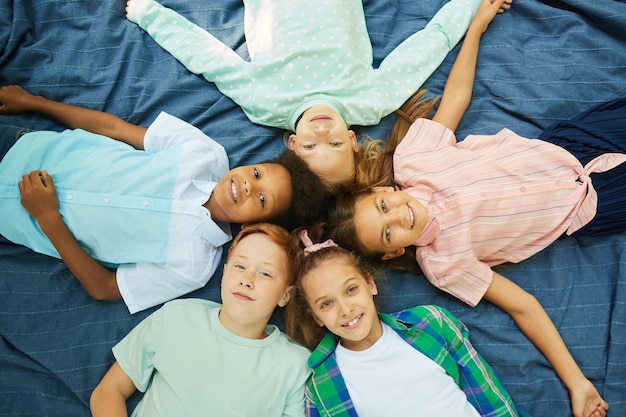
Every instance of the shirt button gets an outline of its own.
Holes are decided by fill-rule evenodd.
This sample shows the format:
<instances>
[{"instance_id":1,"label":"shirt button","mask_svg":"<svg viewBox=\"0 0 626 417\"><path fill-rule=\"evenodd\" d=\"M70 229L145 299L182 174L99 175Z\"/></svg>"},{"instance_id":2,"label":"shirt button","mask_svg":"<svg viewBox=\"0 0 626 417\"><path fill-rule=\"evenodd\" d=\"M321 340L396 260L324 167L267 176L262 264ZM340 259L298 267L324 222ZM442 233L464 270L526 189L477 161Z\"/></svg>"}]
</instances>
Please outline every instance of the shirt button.
<instances>
[{"instance_id":1,"label":"shirt button","mask_svg":"<svg viewBox=\"0 0 626 417\"><path fill-rule=\"evenodd\" d=\"M482 192L481 195L482 198L487 198L488 195L487 192Z\"/></svg>"},{"instance_id":2,"label":"shirt button","mask_svg":"<svg viewBox=\"0 0 626 417\"><path fill-rule=\"evenodd\" d=\"M524 186L522 186L521 188L520 186L520 191L522 192L526 192L527 190L528 189Z\"/></svg>"},{"instance_id":3,"label":"shirt button","mask_svg":"<svg viewBox=\"0 0 626 417\"><path fill-rule=\"evenodd\" d=\"M149 205L149 201L148 200L144 200L142 204L144 205L142 206L147 206Z\"/></svg>"},{"instance_id":4,"label":"shirt button","mask_svg":"<svg viewBox=\"0 0 626 417\"><path fill-rule=\"evenodd\" d=\"M66 197L68 200L69 200L73 199L73 194L69 193L68 193Z\"/></svg>"},{"instance_id":5,"label":"shirt button","mask_svg":"<svg viewBox=\"0 0 626 417\"><path fill-rule=\"evenodd\" d=\"M106 197L103 199L104 203L108 203L106 204L110 203L110 198Z\"/></svg>"}]
</instances>

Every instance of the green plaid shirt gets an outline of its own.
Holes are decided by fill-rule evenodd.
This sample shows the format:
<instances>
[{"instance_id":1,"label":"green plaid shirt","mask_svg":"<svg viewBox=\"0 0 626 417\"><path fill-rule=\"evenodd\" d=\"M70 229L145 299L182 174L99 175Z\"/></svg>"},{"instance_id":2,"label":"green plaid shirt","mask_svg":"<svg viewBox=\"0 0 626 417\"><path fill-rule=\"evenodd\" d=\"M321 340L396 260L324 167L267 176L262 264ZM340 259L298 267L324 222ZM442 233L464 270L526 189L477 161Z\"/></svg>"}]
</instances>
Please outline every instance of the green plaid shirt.
<instances>
[{"instance_id":1,"label":"green plaid shirt","mask_svg":"<svg viewBox=\"0 0 626 417\"><path fill-rule=\"evenodd\" d=\"M435 305L420 306L390 314L379 313L380 320L390 326L405 341L441 366L465 393L469 402L474 406L481 416L519 416L509 394L491 368L470 343L468 329L448 311ZM345 384L335 358L335 349L339 339L334 334L328 333L309 357L309 366L313 369L313 373L307 384L306 390L307 416L357 416Z\"/></svg>"}]
</instances>

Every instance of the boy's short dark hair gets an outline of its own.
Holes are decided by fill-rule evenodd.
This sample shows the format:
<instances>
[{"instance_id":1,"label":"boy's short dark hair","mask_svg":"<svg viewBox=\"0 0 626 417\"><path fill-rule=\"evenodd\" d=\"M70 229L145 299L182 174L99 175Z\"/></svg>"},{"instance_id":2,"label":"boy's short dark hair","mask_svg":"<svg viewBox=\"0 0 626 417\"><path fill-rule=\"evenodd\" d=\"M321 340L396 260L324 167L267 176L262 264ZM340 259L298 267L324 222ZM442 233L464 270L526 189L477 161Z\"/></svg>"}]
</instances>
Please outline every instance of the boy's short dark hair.
<instances>
[{"instance_id":1,"label":"boy's short dark hair","mask_svg":"<svg viewBox=\"0 0 626 417\"><path fill-rule=\"evenodd\" d=\"M290 204L287 210L272 220L272 223L278 224L290 231L298 227L309 225L322 218L326 218L328 210L328 203L330 195L321 179L311 171L303 160L296 155L290 150L286 149L276 158L264 161L266 163L274 163L283 166L289 173L291 177L292 191L292 196Z\"/></svg>"}]
</instances>

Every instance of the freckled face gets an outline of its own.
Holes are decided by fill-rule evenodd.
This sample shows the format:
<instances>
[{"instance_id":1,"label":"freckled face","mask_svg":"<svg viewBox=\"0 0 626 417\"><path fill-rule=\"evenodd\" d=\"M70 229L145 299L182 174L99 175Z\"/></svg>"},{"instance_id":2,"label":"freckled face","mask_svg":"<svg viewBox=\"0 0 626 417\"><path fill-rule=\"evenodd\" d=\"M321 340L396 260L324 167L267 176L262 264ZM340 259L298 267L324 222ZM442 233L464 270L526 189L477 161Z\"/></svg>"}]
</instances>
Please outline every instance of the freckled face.
<instances>
[{"instance_id":1,"label":"freckled face","mask_svg":"<svg viewBox=\"0 0 626 417\"><path fill-rule=\"evenodd\" d=\"M301 279L301 284L312 315L320 326L324 326L330 331L341 338L342 345L348 349L355 350L363 350L374 344L382 336L382 329L373 298L377 293L377 288L372 278L363 276L360 271L340 258L326 260L319 266L306 273Z\"/></svg>"},{"instance_id":2,"label":"freckled face","mask_svg":"<svg viewBox=\"0 0 626 417\"><path fill-rule=\"evenodd\" d=\"M359 151L355 133L347 128L346 124L342 117L330 107L325 105L315 105L304 112L296 128L295 134L289 137L288 148L305 161L310 170L324 180L336 181L344 181L350 179L354 174L354 154Z\"/></svg>"},{"instance_id":3,"label":"freckled face","mask_svg":"<svg viewBox=\"0 0 626 417\"><path fill-rule=\"evenodd\" d=\"M240 329L256 328L261 334L276 306L284 306L289 301L292 287L289 283L291 278L287 269L287 255L284 249L263 233L256 233L244 237L233 250L224 268L221 286L222 308L220 319L228 329L238 334L244 333Z\"/></svg>"},{"instance_id":4,"label":"freckled face","mask_svg":"<svg viewBox=\"0 0 626 417\"><path fill-rule=\"evenodd\" d=\"M270 220L288 209L292 196L291 175L282 165L271 163L265 163L238 167L231 170L225 175L215 187L208 204L208 208L214 220L226 222L245 223L260 222Z\"/></svg>"}]
</instances>

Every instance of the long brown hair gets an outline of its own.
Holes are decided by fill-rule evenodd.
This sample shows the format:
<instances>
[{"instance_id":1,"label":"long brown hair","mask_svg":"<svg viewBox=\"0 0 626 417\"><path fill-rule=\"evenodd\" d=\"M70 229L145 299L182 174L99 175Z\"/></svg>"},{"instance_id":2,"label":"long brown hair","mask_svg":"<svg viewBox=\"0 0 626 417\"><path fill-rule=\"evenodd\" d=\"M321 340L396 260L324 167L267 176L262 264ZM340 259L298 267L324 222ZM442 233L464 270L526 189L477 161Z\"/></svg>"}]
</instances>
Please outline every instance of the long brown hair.
<instances>
[{"instance_id":1,"label":"long brown hair","mask_svg":"<svg viewBox=\"0 0 626 417\"><path fill-rule=\"evenodd\" d=\"M393 155L396 148L408 131L413 122L420 118L430 118L433 113L438 102L439 98L423 98L428 90L420 89L415 93L395 112L397 117L390 133L385 141L375 140L367 137L366 143L355 161L355 182L353 190L358 192L371 187L393 185Z\"/></svg>"}]
</instances>

